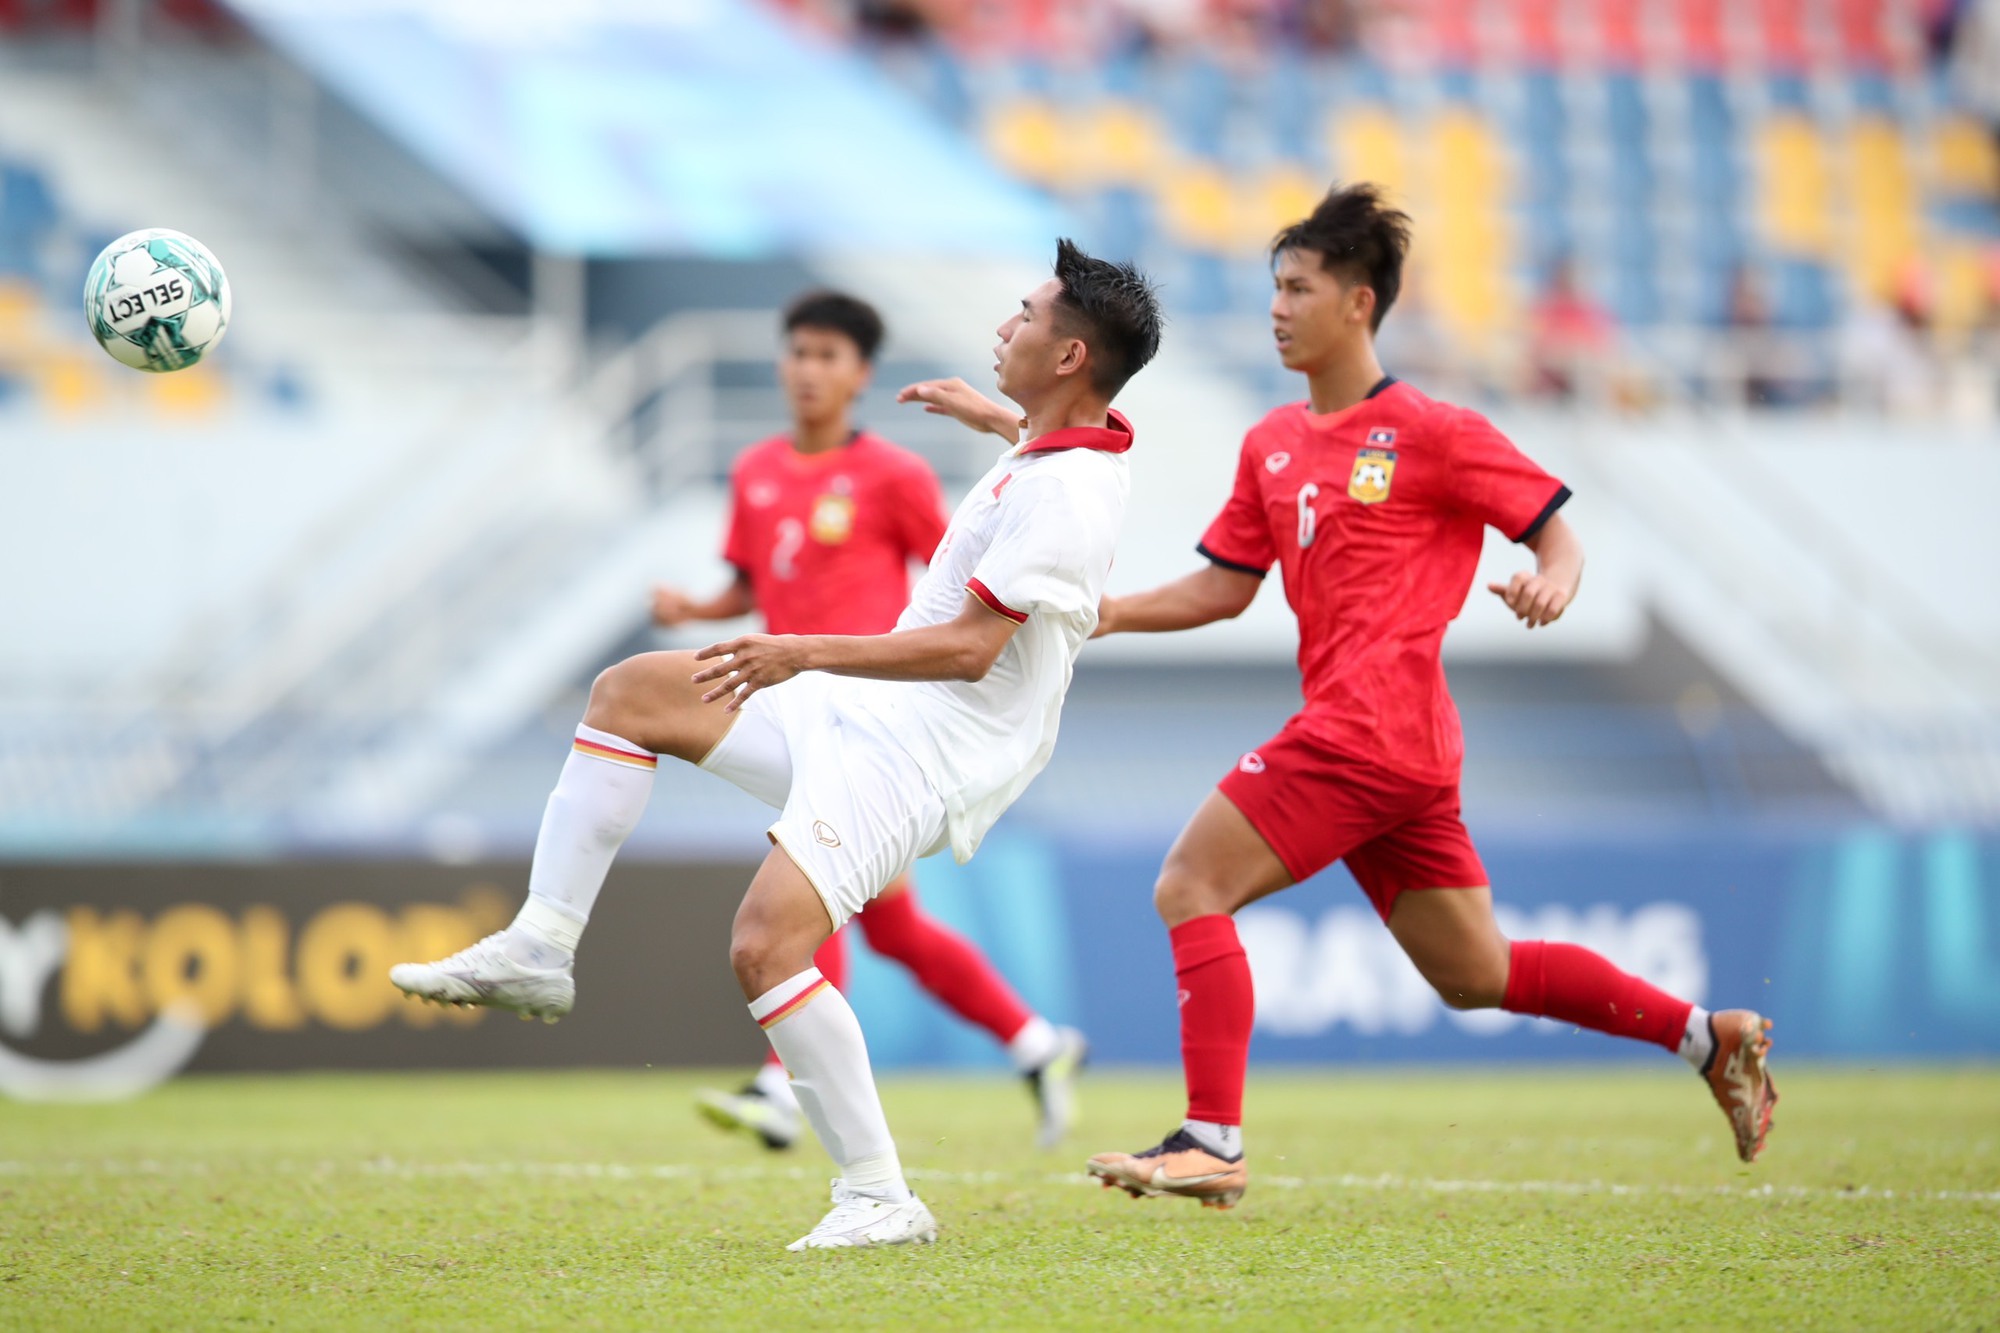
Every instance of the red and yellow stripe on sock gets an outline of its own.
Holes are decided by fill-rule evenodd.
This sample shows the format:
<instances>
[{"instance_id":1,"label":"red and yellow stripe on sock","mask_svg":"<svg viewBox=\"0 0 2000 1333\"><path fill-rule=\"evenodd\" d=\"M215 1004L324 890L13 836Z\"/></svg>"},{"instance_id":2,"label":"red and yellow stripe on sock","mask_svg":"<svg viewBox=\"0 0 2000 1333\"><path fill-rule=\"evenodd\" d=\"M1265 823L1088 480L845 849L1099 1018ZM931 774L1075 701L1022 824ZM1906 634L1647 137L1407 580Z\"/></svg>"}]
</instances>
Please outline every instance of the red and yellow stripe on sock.
<instances>
[{"instance_id":1,"label":"red and yellow stripe on sock","mask_svg":"<svg viewBox=\"0 0 2000 1333\"><path fill-rule=\"evenodd\" d=\"M758 1021L761 1028L767 1030L785 1018L797 1012L831 985L824 977L821 977Z\"/></svg>"},{"instance_id":2,"label":"red and yellow stripe on sock","mask_svg":"<svg viewBox=\"0 0 2000 1333\"><path fill-rule=\"evenodd\" d=\"M595 758L647 771L655 771L657 767L657 757L640 751L618 748L578 736L573 743L574 752Z\"/></svg>"}]
</instances>

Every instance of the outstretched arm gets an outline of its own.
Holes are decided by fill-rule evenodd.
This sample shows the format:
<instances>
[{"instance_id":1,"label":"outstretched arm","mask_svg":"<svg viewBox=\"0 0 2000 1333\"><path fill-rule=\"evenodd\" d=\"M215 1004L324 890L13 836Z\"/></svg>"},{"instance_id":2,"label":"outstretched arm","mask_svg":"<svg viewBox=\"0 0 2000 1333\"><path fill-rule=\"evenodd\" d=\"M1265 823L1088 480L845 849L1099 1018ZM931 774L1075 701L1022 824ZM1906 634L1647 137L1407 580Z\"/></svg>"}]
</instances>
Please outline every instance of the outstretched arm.
<instances>
[{"instance_id":1,"label":"outstretched arm","mask_svg":"<svg viewBox=\"0 0 2000 1333\"><path fill-rule=\"evenodd\" d=\"M1180 579L1143 593L1101 599L1098 626L1094 637L1121 632L1164 632L1190 629L1240 615L1253 601L1263 580L1253 574L1211 564Z\"/></svg>"},{"instance_id":2,"label":"outstretched arm","mask_svg":"<svg viewBox=\"0 0 2000 1333\"><path fill-rule=\"evenodd\" d=\"M1019 440L1021 414L989 399L972 388L960 377L922 381L902 388L897 397L899 403L922 402L927 413L952 417L976 431L996 434L1011 444Z\"/></svg>"},{"instance_id":3,"label":"outstretched arm","mask_svg":"<svg viewBox=\"0 0 2000 1333\"><path fill-rule=\"evenodd\" d=\"M756 602L747 577L738 571L733 582L717 595L705 600L698 600L669 585L655 585L652 598L652 612L655 623L663 627L670 627L692 621L708 621L729 619L748 614L755 609Z\"/></svg>"},{"instance_id":4,"label":"outstretched arm","mask_svg":"<svg viewBox=\"0 0 2000 1333\"><path fill-rule=\"evenodd\" d=\"M1494 583L1487 585L1529 629L1549 624L1559 619L1578 591L1584 560L1581 542L1560 514L1551 515L1536 534L1523 543L1537 556L1536 573L1518 572L1505 584Z\"/></svg>"},{"instance_id":5,"label":"outstretched arm","mask_svg":"<svg viewBox=\"0 0 2000 1333\"><path fill-rule=\"evenodd\" d=\"M894 681L958 680L977 681L984 677L1019 626L967 594L960 614L951 622L871 636L808 635L792 636L751 635L709 646L696 653L696 659L715 662L692 677L697 683L713 683L703 702L727 701L725 710L734 712L755 692L808 670Z\"/></svg>"}]
</instances>

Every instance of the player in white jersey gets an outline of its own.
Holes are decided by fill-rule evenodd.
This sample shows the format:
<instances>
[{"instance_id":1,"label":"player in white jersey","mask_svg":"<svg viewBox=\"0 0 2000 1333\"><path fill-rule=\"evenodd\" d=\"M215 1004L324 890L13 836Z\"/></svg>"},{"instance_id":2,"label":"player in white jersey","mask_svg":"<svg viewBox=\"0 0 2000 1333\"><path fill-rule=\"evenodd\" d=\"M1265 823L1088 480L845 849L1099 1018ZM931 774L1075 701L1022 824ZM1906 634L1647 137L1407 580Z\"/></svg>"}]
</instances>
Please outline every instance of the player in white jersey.
<instances>
[{"instance_id":1,"label":"player in white jersey","mask_svg":"<svg viewBox=\"0 0 2000 1333\"><path fill-rule=\"evenodd\" d=\"M555 1021L574 1003L573 953L614 855L645 809L659 755L695 763L780 809L768 853L739 907L730 944L733 969L821 1142L841 1166L830 1213L793 1250L931 1241L937 1224L905 1183L853 1011L811 964L815 949L917 858L950 847L961 862L1049 759L1075 658L1092 631L1122 523L1132 429L1108 404L1157 350L1161 319L1152 285L1132 267L1095 259L1062 240L1053 273L998 330L996 385L1018 416L953 379L912 385L898 397L1015 443L962 502L896 630L880 636L749 635L691 653L661 652L634 656L600 674L538 835L527 900L511 927L447 959L391 969L397 987L438 1002L497 1006Z\"/></svg>"}]
</instances>

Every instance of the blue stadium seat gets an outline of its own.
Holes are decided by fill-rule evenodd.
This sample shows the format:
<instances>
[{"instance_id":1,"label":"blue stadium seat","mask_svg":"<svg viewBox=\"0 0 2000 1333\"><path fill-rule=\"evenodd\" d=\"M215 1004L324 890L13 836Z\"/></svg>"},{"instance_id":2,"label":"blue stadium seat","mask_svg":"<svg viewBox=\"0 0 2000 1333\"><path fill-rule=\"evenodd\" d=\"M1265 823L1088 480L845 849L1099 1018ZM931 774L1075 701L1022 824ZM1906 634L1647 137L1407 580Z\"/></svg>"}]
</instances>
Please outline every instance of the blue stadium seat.
<instances>
[{"instance_id":1,"label":"blue stadium seat","mask_svg":"<svg viewBox=\"0 0 2000 1333\"><path fill-rule=\"evenodd\" d=\"M1780 328L1815 329L1830 327L1835 320L1837 305L1832 274L1826 266L1818 262L1793 258L1778 258L1770 265L1773 321Z\"/></svg>"},{"instance_id":2,"label":"blue stadium seat","mask_svg":"<svg viewBox=\"0 0 2000 1333\"><path fill-rule=\"evenodd\" d=\"M1649 327L1659 322L1663 311L1658 272L1652 254L1634 259L1622 256L1612 270L1611 308L1621 326L1633 328Z\"/></svg>"},{"instance_id":3,"label":"blue stadium seat","mask_svg":"<svg viewBox=\"0 0 2000 1333\"><path fill-rule=\"evenodd\" d=\"M41 246L62 216L46 179L39 171L22 163L0 163L0 272L23 277L38 283L47 276L42 272Z\"/></svg>"},{"instance_id":4,"label":"blue stadium seat","mask_svg":"<svg viewBox=\"0 0 2000 1333\"><path fill-rule=\"evenodd\" d=\"M1617 73L1608 77L1606 83L1606 128L1613 143L1620 146L1646 143L1650 124L1642 86L1636 75Z\"/></svg>"}]
</instances>

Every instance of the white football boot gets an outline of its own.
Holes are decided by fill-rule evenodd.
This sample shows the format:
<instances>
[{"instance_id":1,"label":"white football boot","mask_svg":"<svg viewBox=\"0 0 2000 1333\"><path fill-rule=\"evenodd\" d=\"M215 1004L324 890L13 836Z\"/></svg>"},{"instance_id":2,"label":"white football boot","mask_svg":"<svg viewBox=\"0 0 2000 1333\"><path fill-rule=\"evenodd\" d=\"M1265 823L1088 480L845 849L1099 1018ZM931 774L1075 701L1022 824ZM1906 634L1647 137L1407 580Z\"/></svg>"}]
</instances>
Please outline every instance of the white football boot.
<instances>
[{"instance_id":1,"label":"white football boot","mask_svg":"<svg viewBox=\"0 0 2000 1333\"><path fill-rule=\"evenodd\" d=\"M500 1008L553 1023L570 1012L574 1003L575 986L570 963L558 968L539 968L522 965L507 954L504 931L489 936L448 957L431 963L402 963L390 968L390 981L405 993L443 1004Z\"/></svg>"},{"instance_id":2,"label":"white football boot","mask_svg":"<svg viewBox=\"0 0 2000 1333\"><path fill-rule=\"evenodd\" d=\"M935 1243L938 1233L937 1223L926 1205L915 1196L899 1205L861 1195L848 1188L843 1179L832 1180L832 1209L809 1234L786 1246L790 1252L827 1248L851 1248L884 1245Z\"/></svg>"},{"instance_id":3,"label":"white football boot","mask_svg":"<svg viewBox=\"0 0 2000 1333\"><path fill-rule=\"evenodd\" d=\"M1076 1109L1076 1084L1089 1056L1089 1044L1083 1033L1072 1027L1057 1028L1058 1052L1047 1062L1023 1075L1037 1103L1038 1115L1038 1145L1046 1150L1060 1145L1072 1127Z\"/></svg>"}]
</instances>

